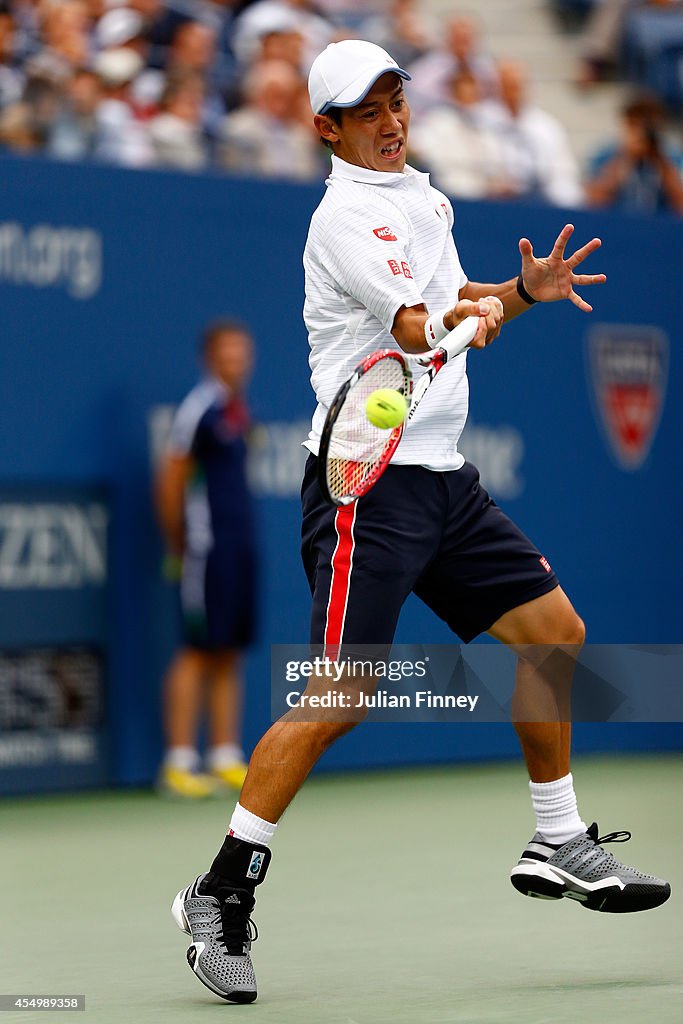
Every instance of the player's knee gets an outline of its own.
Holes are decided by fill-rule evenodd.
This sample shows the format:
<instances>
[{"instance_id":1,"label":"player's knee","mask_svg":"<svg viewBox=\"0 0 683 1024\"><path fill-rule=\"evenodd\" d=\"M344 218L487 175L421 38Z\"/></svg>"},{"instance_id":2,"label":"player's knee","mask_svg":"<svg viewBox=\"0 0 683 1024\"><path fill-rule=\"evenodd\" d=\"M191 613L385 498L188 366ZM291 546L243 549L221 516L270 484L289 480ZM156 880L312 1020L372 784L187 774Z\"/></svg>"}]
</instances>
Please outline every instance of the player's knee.
<instances>
[{"instance_id":1,"label":"player's knee","mask_svg":"<svg viewBox=\"0 0 683 1024\"><path fill-rule=\"evenodd\" d=\"M582 647L586 639L586 629L584 621L577 615L575 615L575 638L572 642Z\"/></svg>"}]
</instances>

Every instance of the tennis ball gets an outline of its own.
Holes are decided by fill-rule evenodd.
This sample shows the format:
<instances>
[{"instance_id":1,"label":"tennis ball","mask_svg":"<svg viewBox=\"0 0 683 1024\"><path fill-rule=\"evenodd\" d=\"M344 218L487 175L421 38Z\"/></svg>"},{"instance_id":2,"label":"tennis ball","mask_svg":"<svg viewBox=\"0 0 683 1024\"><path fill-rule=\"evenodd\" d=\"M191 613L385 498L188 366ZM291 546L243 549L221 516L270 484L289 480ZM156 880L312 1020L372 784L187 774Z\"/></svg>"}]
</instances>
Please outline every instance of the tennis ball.
<instances>
[{"instance_id":1,"label":"tennis ball","mask_svg":"<svg viewBox=\"0 0 683 1024\"><path fill-rule=\"evenodd\" d=\"M402 393L393 389L379 389L370 394L366 402L366 417L376 427L387 430L396 428L405 420L408 409L406 400Z\"/></svg>"}]
</instances>

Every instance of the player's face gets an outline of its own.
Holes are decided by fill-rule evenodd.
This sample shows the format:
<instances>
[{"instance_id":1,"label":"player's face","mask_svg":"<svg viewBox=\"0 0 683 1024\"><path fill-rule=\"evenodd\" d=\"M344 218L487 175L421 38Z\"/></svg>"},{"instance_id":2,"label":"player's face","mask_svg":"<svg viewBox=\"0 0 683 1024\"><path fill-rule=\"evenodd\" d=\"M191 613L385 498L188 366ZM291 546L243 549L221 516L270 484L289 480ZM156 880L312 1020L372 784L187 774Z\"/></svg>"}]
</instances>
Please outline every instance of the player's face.
<instances>
[{"instance_id":1,"label":"player's face","mask_svg":"<svg viewBox=\"0 0 683 1024\"><path fill-rule=\"evenodd\" d=\"M349 163L378 171L398 172L403 171L405 164L410 111L404 93L401 79L395 74L390 72L381 76L359 106L343 110L341 124L335 127L339 138L334 150L337 156Z\"/></svg>"}]
</instances>

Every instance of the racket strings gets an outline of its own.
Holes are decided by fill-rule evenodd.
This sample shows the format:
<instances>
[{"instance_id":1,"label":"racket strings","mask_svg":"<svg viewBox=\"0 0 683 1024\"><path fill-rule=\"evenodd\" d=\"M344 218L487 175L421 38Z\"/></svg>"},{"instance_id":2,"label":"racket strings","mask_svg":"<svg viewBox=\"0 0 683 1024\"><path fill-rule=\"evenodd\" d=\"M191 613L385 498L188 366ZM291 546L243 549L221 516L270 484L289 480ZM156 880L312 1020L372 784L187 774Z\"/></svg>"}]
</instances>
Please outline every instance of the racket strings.
<instances>
[{"instance_id":1,"label":"racket strings","mask_svg":"<svg viewBox=\"0 0 683 1024\"><path fill-rule=\"evenodd\" d=\"M394 449L403 428L397 427L390 431L376 427L367 419L366 404L370 395L380 389L392 389L401 392L406 399L410 399L410 374L401 360L388 357L377 361L351 384L332 429L327 458L327 480L330 496L336 501L357 497L365 491Z\"/></svg>"}]
</instances>

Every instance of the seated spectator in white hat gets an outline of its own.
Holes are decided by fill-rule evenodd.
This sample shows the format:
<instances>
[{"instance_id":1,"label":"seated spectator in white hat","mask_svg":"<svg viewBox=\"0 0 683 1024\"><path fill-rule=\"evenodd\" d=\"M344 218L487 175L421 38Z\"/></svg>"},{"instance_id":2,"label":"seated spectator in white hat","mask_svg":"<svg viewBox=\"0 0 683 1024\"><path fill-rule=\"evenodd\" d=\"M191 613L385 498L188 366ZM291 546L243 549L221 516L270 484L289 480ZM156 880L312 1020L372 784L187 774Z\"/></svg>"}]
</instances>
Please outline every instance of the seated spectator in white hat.
<instances>
[{"instance_id":1,"label":"seated spectator in white hat","mask_svg":"<svg viewBox=\"0 0 683 1024\"><path fill-rule=\"evenodd\" d=\"M131 49L121 48L102 52L96 59L94 69L102 84L103 98L96 110L96 133L94 155L103 162L133 167L147 166L153 163L154 154L145 125L136 117L131 100L131 85L143 67L142 58Z\"/></svg>"},{"instance_id":2,"label":"seated spectator in white hat","mask_svg":"<svg viewBox=\"0 0 683 1024\"><path fill-rule=\"evenodd\" d=\"M242 67L247 67L258 59L261 39L271 33L298 33L303 39L302 65L299 69L302 74L307 74L314 59L335 38L335 27L299 0L259 0L244 11L235 21L233 37L234 51Z\"/></svg>"}]
</instances>

